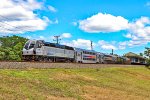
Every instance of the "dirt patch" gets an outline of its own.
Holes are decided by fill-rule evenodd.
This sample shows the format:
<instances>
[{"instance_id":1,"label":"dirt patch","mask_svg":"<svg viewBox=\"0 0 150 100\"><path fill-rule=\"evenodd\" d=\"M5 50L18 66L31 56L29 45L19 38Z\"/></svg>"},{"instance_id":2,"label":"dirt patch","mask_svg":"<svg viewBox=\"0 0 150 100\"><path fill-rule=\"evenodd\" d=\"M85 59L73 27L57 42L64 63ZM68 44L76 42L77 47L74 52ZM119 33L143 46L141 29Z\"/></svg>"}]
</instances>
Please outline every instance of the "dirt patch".
<instances>
[{"instance_id":1,"label":"dirt patch","mask_svg":"<svg viewBox=\"0 0 150 100\"><path fill-rule=\"evenodd\" d=\"M133 72L126 70L119 70L130 75L131 76L135 77L136 75L136 78L140 79L144 80L142 79L146 80L150 80L150 76L147 76L137 72Z\"/></svg>"},{"instance_id":2,"label":"dirt patch","mask_svg":"<svg viewBox=\"0 0 150 100\"><path fill-rule=\"evenodd\" d=\"M58 73L52 77L54 78L52 79L61 80L66 80L75 79L79 79L85 81L96 81L96 79L89 77L81 75L68 74L62 73Z\"/></svg>"},{"instance_id":3,"label":"dirt patch","mask_svg":"<svg viewBox=\"0 0 150 100\"><path fill-rule=\"evenodd\" d=\"M83 90L83 95L80 95L86 100L148 100L148 98L144 98L140 96L135 95L128 93L118 90L99 87L93 86L85 86L81 89Z\"/></svg>"},{"instance_id":4,"label":"dirt patch","mask_svg":"<svg viewBox=\"0 0 150 100\"><path fill-rule=\"evenodd\" d=\"M52 96L47 96L46 99L49 100L77 100L77 99L69 97L62 97L54 96L50 95Z\"/></svg>"}]
</instances>

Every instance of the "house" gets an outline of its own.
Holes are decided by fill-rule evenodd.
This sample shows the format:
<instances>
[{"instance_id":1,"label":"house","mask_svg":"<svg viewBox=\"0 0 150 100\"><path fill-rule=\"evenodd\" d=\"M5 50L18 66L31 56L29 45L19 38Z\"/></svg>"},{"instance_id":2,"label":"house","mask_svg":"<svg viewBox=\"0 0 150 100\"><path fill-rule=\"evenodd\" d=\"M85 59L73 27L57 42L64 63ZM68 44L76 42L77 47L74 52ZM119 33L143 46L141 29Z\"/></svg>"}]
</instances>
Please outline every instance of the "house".
<instances>
[{"instance_id":1,"label":"house","mask_svg":"<svg viewBox=\"0 0 150 100\"><path fill-rule=\"evenodd\" d=\"M142 65L146 64L146 58L143 57L137 54L130 52L124 55L124 56L130 59L130 63L133 64L142 64Z\"/></svg>"}]
</instances>

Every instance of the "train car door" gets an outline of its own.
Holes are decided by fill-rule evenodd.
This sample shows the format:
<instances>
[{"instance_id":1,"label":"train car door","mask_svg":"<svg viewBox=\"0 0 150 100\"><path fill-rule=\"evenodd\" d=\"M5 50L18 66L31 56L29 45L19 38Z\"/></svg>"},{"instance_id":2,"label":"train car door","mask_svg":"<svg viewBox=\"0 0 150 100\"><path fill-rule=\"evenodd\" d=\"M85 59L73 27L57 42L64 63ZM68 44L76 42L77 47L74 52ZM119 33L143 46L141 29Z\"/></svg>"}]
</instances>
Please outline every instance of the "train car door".
<instances>
[{"instance_id":1,"label":"train car door","mask_svg":"<svg viewBox=\"0 0 150 100\"><path fill-rule=\"evenodd\" d=\"M42 48L43 44L38 41L37 40L36 49L36 54L39 55L43 55L43 51Z\"/></svg>"},{"instance_id":2,"label":"train car door","mask_svg":"<svg viewBox=\"0 0 150 100\"><path fill-rule=\"evenodd\" d=\"M100 55L96 54L96 63L97 63L101 62L99 60L99 56Z\"/></svg>"},{"instance_id":3,"label":"train car door","mask_svg":"<svg viewBox=\"0 0 150 100\"><path fill-rule=\"evenodd\" d=\"M77 62L81 62L82 60L82 52L77 52Z\"/></svg>"}]
</instances>

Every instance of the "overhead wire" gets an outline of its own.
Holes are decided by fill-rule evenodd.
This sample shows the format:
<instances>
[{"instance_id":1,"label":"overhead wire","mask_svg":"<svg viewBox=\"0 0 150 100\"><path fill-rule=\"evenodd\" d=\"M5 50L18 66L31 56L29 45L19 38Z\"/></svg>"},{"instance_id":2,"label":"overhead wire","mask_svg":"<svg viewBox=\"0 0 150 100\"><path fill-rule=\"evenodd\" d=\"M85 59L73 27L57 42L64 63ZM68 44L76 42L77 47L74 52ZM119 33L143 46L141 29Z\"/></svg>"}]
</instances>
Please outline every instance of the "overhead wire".
<instances>
[{"instance_id":1,"label":"overhead wire","mask_svg":"<svg viewBox=\"0 0 150 100\"><path fill-rule=\"evenodd\" d=\"M12 25L7 22L0 21L2 23L10 26L16 29L17 30L12 30L14 31L18 32L16 31L22 31L22 29L18 27ZM0 15L0 17L5 19L10 20L9 18L5 17L2 15ZM26 33L30 32L32 31L26 31ZM24 27L29 28L27 26Z\"/></svg>"}]
</instances>

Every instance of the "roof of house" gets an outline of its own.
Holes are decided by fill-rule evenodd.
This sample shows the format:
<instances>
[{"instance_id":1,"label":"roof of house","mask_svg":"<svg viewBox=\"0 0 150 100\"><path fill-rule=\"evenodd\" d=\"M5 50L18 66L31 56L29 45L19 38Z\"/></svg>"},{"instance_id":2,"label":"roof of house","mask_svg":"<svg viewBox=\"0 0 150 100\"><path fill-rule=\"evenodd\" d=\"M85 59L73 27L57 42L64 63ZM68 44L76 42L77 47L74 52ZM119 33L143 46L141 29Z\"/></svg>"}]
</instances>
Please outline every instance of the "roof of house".
<instances>
[{"instance_id":1,"label":"roof of house","mask_svg":"<svg viewBox=\"0 0 150 100\"><path fill-rule=\"evenodd\" d=\"M123 56L128 57L133 57L142 59L146 59L145 58L139 55L132 52L128 52L130 53L127 53Z\"/></svg>"}]
</instances>

